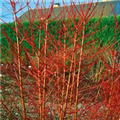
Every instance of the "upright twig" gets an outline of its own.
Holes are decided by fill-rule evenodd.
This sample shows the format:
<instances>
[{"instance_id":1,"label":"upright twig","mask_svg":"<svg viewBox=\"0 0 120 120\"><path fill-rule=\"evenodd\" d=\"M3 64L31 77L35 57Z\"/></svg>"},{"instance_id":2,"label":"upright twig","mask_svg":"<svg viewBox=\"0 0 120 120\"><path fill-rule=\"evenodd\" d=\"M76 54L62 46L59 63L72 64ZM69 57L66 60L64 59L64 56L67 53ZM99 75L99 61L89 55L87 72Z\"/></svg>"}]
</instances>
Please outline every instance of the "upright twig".
<instances>
[{"instance_id":1,"label":"upright twig","mask_svg":"<svg viewBox=\"0 0 120 120\"><path fill-rule=\"evenodd\" d=\"M17 22L16 10L16 6L15 1L12 2L11 0L11 4L13 9L15 22L15 26L16 30L15 28L16 32L17 46L17 56L18 70L18 77L20 84L19 88L20 87L21 102L22 107L23 119L24 120L26 119L25 106L25 104L23 92L23 86L22 77L21 66L21 62L20 57L21 59L20 50L20 46L19 39L18 35L19 37Z\"/></svg>"}]
</instances>

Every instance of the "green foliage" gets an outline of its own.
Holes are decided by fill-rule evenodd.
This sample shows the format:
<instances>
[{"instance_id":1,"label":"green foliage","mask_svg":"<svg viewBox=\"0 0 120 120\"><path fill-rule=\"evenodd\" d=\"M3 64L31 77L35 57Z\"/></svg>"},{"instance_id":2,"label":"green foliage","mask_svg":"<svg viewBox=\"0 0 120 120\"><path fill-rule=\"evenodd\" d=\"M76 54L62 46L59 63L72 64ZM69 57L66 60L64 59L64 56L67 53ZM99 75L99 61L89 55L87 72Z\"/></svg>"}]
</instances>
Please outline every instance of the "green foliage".
<instances>
[{"instance_id":1,"label":"green foliage","mask_svg":"<svg viewBox=\"0 0 120 120\"><path fill-rule=\"evenodd\" d=\"M114 33L115 21L115 20L113 16L110 17L103 17L99 25L98 24L98 28L94 28L94 23L95 25L98 22L99 18L94 18L89 21L86 26L86 34L92 32L90 31L95 31L95 33L97 29L98 31L94 36L88 37L90 38L86 40L88 43L89 39L93 39L93 40L97 38L98 40L98 44L100 43L103 47L103 45L107 45L109 42L112 43L113 43L115 31ZM60 27L64 27L61 25L61 21L53 21L49 23L48 27L48 31L53 35L54 35L55 39L58 39L59 35L55 33L59 33L56 31L59 31ZM14 25L14 23L11 23L7 25L3 24L1 26L2 30L5 30L8 36L14 41L16 41L15 32L13 31ZM39 25L39 22L35 22L35 25L33 26L31 26L34 33L35 42L35 46L38 47L39 33L39 31L36 25ZM31 38L31 30L29 24L29 22L25 22L23 23L22 24L22 28L24 31L28 31L29 35L29 38ZM2 33L1 36L1 42L3 47L9 48L9 46L6 38ZM116 40L117 42L116 47L118 47L120 42L120 32L117 28L116 36ZM67 28L69 29L68 30L70 35L74 34L72 30L73 27L74 29L74 24L75 23L71 22L71 26ZM43 40L45 37L45 32L43 28L41 31L41 45L43 44ZM25 41L23 43L27 49L32 49L32 47ZM22 38L24 36L21 30L19 28L19 32ZM117 18L120 25L120 16L117 16ZM68 43L69 39L70 38L67 38L66 43ZM66 19L65 21L66 25L68 21ZM77 24L78 23L78 19L76 19ZM88 27L92 25L93 27ZM63 38L62 41L64 42Z\"/></svg>"}]
</instances>

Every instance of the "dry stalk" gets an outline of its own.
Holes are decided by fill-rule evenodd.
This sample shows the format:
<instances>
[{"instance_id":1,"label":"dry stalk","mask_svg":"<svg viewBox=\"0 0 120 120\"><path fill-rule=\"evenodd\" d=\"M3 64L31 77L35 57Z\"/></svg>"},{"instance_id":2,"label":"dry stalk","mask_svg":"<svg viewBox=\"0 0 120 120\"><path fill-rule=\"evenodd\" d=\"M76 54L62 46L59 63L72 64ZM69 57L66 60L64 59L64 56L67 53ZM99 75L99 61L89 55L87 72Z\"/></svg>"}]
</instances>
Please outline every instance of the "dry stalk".
<instances>
[{"instance_id":1,"label":"dry stalk","mask_svg":"<svg viewBox=\"0 0 120 120\"><path fill-rule=\"evenodd\" d=\"M83 52L83 48L85 37L85 22L84 20L83 27L82 40L80 51L79 65L78 69L77 80L76 94L75 103L75 117L74 115L75 119L76 120L77 120L77 112L78 98L79 85L80 81L79 83L80 79L81 70L82 58Z\"/></svg>"}]
</instances>

